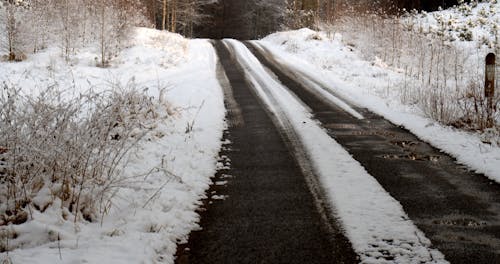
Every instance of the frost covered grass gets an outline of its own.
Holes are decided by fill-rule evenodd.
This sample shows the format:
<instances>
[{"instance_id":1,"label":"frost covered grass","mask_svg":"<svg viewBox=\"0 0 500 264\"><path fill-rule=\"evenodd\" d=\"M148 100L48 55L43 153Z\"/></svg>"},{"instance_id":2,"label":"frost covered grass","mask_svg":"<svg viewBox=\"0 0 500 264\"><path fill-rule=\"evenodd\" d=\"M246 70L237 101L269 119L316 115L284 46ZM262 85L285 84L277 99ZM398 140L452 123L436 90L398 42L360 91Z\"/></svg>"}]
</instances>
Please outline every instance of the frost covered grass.
<instances>
[{"instance_id":1,"label":"frost covered grass","mask_svg":"<svg viewBox=\"0 0 500 264\"><path fill-rule=\"evenodd\" d=\"M430 13L407 12L397 16L390 16L381 11L368 12L362 15L346 15L337 20L333 26L324 27L330 31L330 37L336 32L342 33L342 41L347 44L365 59L400 74L395 79L390 76L381 77L387 82L386 96L398 97L403 104L417 106L429 117L446 125L450 125L463 129L500 134L500 97L499 92L493 99L494 110L491 114L484 93L484 60L488 52L500 52L499 34L500 34L498 9L500 5L497 1L487 1L483 3L472 1L447 10Z\"/></svg>"},{"instance_id":2,"label":"frost covered grass","mask_svg":"<svg viewBox=\"0 0 500 264\"><path fill-rule=\"evenodd\" d=\"M95 67L96 47L81 48L68 62L57 47L50 47L29 57L25 61L16 63L0 62L2 90L2 117L0 149L2 172L0 208L3 221L0 225L0 260L15 263L173 263L177 242L185 240L190 231L197 228L198 215L195 213L215 172L224 124L224 109L222 92L215 77L216 57L211 45L207 41L187 40L178 35L144 28L135 28L124 50L110 61L107 68Z\"/></svg>"}]
</instances>

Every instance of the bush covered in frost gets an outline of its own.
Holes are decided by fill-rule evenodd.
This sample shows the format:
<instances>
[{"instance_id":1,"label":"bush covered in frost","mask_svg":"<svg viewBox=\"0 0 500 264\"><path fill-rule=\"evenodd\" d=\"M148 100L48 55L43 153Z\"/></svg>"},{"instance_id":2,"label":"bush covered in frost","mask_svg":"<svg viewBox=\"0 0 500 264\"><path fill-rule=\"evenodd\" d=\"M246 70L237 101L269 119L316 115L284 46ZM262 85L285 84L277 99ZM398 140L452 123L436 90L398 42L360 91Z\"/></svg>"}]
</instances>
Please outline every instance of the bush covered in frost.
<instances>
[{"instance_id":1,"label":"bush covered in frost","mask_svg":"<svg viewBox=\"0 0 500 264\"><path fill-rule=\"evenodd\" d=\"M70 99L65 98L65 94L54 88L47 88L36 96L25 96L13 87L4 84L0 93L0 227L12 224L20 224L31 220L34 210L42 212L52 206L60 207L61 217L69 221L98 221L107 213L111 205L111 199L117 190L131 180L121 176L120 171L126 164L128 155L142 138L153 128L160 117L164 119L166 104L159 103L131 85L126 88L116 88L98 93L90 91Z\"/></svg>"}]
</instances>

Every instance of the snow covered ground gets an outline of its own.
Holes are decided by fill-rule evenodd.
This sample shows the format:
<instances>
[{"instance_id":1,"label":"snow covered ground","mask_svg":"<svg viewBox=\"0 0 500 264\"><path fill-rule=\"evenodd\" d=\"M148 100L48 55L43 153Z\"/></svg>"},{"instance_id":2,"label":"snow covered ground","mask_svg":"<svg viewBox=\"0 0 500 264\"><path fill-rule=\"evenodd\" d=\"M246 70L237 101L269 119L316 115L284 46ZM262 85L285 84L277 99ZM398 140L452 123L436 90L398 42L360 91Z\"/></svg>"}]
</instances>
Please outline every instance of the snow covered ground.
<instances>
[{"instance_id":1,"label":"snow covered ground","mask_svg":"<svg viewBox=\"0 0 500 264\"><path fill-rule=\"evenodd\" d=\"M135 180L126 183L113 197L111 210L104 216L103 221L93 222L65 220L58 205L53 203L44 213L34 210L33 218L24 224L1 227L0 232L13 232L17 235L7 241L3 238L0 242L15 249L0 254L0 261L9 260L16 263L173 263L177 242L185 240L190 232L197 227L198 216L195 211L211 182L211 177L215 174L223 130L225 126L224 119L225 114L222 91L216 78L216 56L211 44L204 40L187 40L177 35L144 28L136 28L129 46L106 68L95 67L96 50L91 48L82 49L67 63L61 58L59 49L54 47L29 57L26 61L17 63L0 62L0 83L21 88L23 94L36 95L42 88L53 86L64 91L64 97L71 98L90 89L98 91L126 86L132 84L159 102L163 97L170 107L155 128L132 150L122 174L122 178Z\"/></svg>"},{"instance_id":2,"label":"snow covered ground","mask_svg":"<svg viewBox=\"0 0 500 264\"><path fill-rule=\"evenodd\" d=\"M411 19L415 19L416 27L420 27L419 30L427 34L431 34L445 30L447 35L446 37L456 45L460 45L464 48L470 48L474 47L480 49L484 47L489 48L492 52L498 44L499 37L500 14L499 10L500 6L499 2L495 0L483 1L479 3L476 1L471 1L471 3L464 3L451 8L430 13L424 12L414 15ZM411 22L408 19L406 22Z\"/></svg>"},{"instance_id":3,"label":"snow covered ground","mask_svg":"<svg viewBox=\"0 0 500 264\"><path fill-rule=\"evenodd\" d=\"M342 42L342 36L337 33L332 40L327 34L306 29L301 30L275 33L257 42L269 49L280 61L292 69L304 72L314 77L326 86L357 104L383 116L395 124L404 126L420 138L456 158L458 162L466 165L476 172L482 173L491 179L500 182L500 150L498 134L493 134L491 139L483 140L489 135L463 131L450 127L444 126L429 118L415 105L405 105L401 102L398 91L398 86L404 82L404 75L397 69L389 67L380 60L370 61L363 60L357 52ZM487 141L492 143L482 143Z\"/></svg>"}]
</instances>

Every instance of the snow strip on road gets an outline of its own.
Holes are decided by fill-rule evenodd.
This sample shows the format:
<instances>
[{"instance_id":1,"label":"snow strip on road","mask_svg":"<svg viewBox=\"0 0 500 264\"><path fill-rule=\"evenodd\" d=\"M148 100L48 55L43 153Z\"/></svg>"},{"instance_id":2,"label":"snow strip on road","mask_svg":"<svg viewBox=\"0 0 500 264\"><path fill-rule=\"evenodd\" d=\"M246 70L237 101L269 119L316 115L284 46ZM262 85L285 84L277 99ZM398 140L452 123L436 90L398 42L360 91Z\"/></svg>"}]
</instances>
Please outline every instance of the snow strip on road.
<instances>
[{"instance_id":1,"label":"snow strip on road","mask_svg":"<svg viewBox=\"0 0 500 264\"><path fill-rule=\"evenodd\" d=\"M322 83L312 79L299 68L295 67L290 67L297 73L300 75L299 79L294 79L295 81L302 82L306 88L312 89L315 93L319 93L324 99L328 100L328 102L335 105L349 114L358 119L364 119L363 115L354 109L348 104L345 101L349 102L352 105L357 105L353 102L352 102L345 98L341 98L330 89L326 89ZM268 52L267 48L261 45L259 41L251 41L255 48L259 49L264 51L264 54ZM283 65L283 63L279 57L274 57L273 60L278 61L278 63ZM293 77L297 77L295 73Z\"/></svg>"},{"instance_id":2,"label":"snow strip on road","mask_svg":"<svg viewBox=\"0 0 500 264\"><path fill-rule=\"evenodd\" d=\"M447 263L442 253L432 247L431 243L419 229L409 219L398 202L390 196L374 178L336 142L328 136L326 132L316 121L312 120L312 115L300 101L276 80L272 78L260 63L242 43L234 40L225 40L228 45L233 49L239 62L246 71L246 76L269 109L280 121L280 126L288 122L292 124L310 159L328 196L335 208L342 225L356 252L360 255L362 263ZM271 104L275 100L279 105Z\"/></svg>"}]
</instances>

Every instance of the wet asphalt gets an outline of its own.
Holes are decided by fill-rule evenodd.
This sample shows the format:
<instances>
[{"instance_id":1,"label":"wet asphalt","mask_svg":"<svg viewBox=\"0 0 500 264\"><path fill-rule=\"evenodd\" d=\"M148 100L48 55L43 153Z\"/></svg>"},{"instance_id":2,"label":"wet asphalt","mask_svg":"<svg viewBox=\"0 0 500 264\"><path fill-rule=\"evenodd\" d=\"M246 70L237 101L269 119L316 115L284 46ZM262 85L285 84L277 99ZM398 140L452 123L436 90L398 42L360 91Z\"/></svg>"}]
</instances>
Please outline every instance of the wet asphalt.
<instances>
[{"instance_id":1,"label":"wet asphalt","mask_svg":"<svg viewBox=\"0 0 500 264\"><path fill-rule=\"evenodd\" d=\"M214 45L232 90L225 91L229 127L224 134L225 144L220 154L224 167L220 169L214 179L215 184L209 190L204 205L199 212L201 216L201 230L192 232L187 244L179 245L176 263L216 264L275 263L301 264L306 263L358 263L358 259L349 242L338 227L333 229L338 223L327 223L320 213L321 209L312 194L301 169L290 150L283 133L278 130L262 104L245 79L244 73L227 48L221 41L215 41Z\"/></svg>"},{"instance_id":2,"label":"wet asphalt","mask_svg":"<svg viewBox=\"0 0 500 264\"><path fill-rule=\"evenodd\" d=\"M328 131L329 135L342 145L352 156L362 164L393 197L399 201L411 219L446 257L452 263L500 263L500 185L481 175L472 172L460 165L452 158L419 139L408 131L363 108L352 106L364 116L365 120L358 120L337 107L331 105L315 92L304 84L304 78L314 81L311 77L292 71L275 60L266 48L258 49L255 44L245 43L263 64L273 72L282 83L310 107L315 117Z\"/></svg>"}]
</instances>

